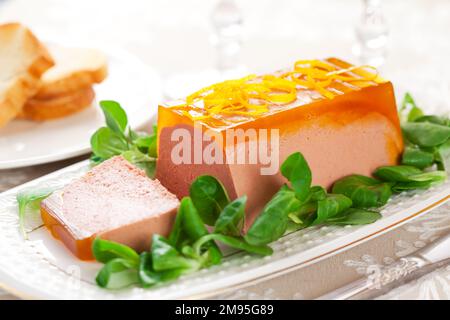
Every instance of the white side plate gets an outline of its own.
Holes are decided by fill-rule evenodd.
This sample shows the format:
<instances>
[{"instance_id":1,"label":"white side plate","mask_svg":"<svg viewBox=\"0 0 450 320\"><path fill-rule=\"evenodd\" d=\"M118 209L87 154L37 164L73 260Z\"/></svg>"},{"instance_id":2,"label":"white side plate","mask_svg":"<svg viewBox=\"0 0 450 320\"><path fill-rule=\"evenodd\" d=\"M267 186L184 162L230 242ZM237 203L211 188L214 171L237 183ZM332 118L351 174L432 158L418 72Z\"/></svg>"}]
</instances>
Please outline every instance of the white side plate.
<instances>
[{"instance_id":1,"label":"white side plate","mask_svg":"<svg viewBox=\"0 0 450 320\"><path fill-rule=\"evenodd\" d=\"M139 128L151 119L156 116L158 102L161 101L162 93L160 80L156 73L133 55L119 49L107 50L109 74L105 81L95 87L96 99L91 107L79 113L61 119L44 122L36 122L21 120L14 120L5 127L0 129L0 169L14 168L39 164L65 159L83 154L90 151L90 137L95 130L104 125L104 118L97 102L101 100L115 100L121 103L128 115L131 128Z\"/></svg>"},{"instance_id":2,"label":"white side plate","mask_svg":"<svg viewBox=\"0 0 450 320\"><path fill-rule=\"evenodd\" d=\"M234 288L282 274L328 257L393 229L414 218L419 216L440 205L450 198L450 182L422 191L409 192L394 196L382 210L383 218L371 225L338 227L318 227L290 233L271 245L274 250L274 255L263 258L243 253L237 253L227 256L222 264L181 278L175 281L149 289L131 288L118 291L109 291L96 287L94 278L100 266L98 263L80 262L59 242L53 239L44 227L36 227L40 222L36 216L37 225L28 227L35 229L29 235L29 240L24 240L18 230L17 206L15 199L16 193L26 188L41 187L61 187L82 174L89 168L86 161L63 169L0 194L0 286L18 296L26 298L81 299L109 299L113 298L132 299L202 298Z\"/></svg>"}]
</instances>

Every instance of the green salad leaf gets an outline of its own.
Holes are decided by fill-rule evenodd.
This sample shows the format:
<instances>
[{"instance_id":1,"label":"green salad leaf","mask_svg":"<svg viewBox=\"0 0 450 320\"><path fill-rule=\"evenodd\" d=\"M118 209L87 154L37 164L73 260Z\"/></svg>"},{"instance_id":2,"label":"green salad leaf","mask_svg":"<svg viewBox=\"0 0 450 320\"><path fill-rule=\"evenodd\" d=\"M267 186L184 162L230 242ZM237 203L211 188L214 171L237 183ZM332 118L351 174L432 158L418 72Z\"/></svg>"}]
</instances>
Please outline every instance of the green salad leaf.
<instances>
[{"instance_id":1,"label":"green salad leaf","mask_svg":"<svg viewBox=\"0 0 450 320\"><path fill-rule=\"evenodd\" d=\"M231 202L223 209L218 218L215 224L214 231L216 233L220 233L224 235L236 236L240 236L244 225L245 215L245 208L247 197L243 196Z\"/></svg>"},{"instance_id":2,"label":"green salad leaf","mask_svg":"<svg viewBox=\"0 0 450 320\"><path fill-rule=\"evenodd\" d=\"M447 142L441 145L437 148L436 155L437 160L438 164L438 168L441 170L446 170L444 171L450 172L450 140L447 141Z\"/></svg>"},{"instance_id":3,"label":"green salad leaf","mask_svg":"<svg viewBox=\"0 0 450 320\"><path fill-rule=\"evenodd\" d=\"M16 200L18 204L19 225L20 231L25 238L27 238L27 233L25 229L25 221L27 210L28 209L34 210L38 210L41 202L43 200L52 194L54 190L53 188L40 188L36 189L30 189L20 192L16 196Z\"/></svg>"},{"instance_id":4,"label":"green salad leaf","mask_svg":"<svg viewBox=\"0 0 450 320\"><path fill-rule=\"evenodd\" d=\"M446 180L447 176L447 172L438 170L440 171L436 171L426 172L416 175L410 177L410 181L396 183L392 188L393 192L400 192L408 190L419 189L427 189L433 185L441 183Z\"/></svg>"},{"instance_id":5,"label":"green salad leaf","mask_svg":"<svg viewBox=\"0 0 450 320\"><path fill-rule=\"evenodd\" d=\"M412 181L410 182L401 182L397 183L392 187L392 191L398 193L405 191L412 190L422 189L426 189L430 188L433 184L437 184L437 182L423 181Z\"/></svg>"},{"instance_id":6,"label":"green salad leaf","mask_svg":"<svg viewBox=\"0 0 450 320\"><path fill-rule=\"evenodd\" d=\"M297 198L295 192L288 190L280 190L275 195L266 205L263 210L256 219L244 237L246 241L250 244L257 246L265 245L278 239L284 234L287 228L289 220L289 214L298 210L301 203Z\"/></svg>"},{"instance_id":7,"label":"green salad leaf","mask_svg":"<svg viewBox=\"0 0 450 320\"><path fill-rule=\"evenodd\" d=\"M409 106L410 108L405 120L409 122L415 121L419 117L423 116L423 111L418 107L410 93L406 93L402 102L401 109L399 109L403 112L406 111L406 110Z\"/></svg>"},{"instance_id":8,"label":"green salad leaf","mask_svg":"<svg viewBox=\"0 0 450 320\"><path fill-rule=\"evenodd\" d=\"M152 238L152 242L151 253L152 257L153 267L155 271L162 271L174 269L185 269L191 271L199 269L201 265L197 260L184 257L177 249L170 244L168 240L163 237L159 235L154 235Z\"/></svg>"},{"instance_id":9,"label":"green salad leaf","mask_svg":"<svg viewBox=\"0 0 450 320\"><path fill-rule=\"evenodd\" d=\"M174 225L170 234L169 239L170 243L180 250L185 245L191 244L204 235L209 233L208 232L202 220L199 215L197 210L193 204L192 200L188 197L184 197L181 201L177 216Z\"/></svg>"},{"instance_id":10,"label":"green salad leaf","mask_svg":"<svg viewBox=\"0 0 450 320\"><path fill-rule=\"evenodd\" d=\"M312 174L308 164L303 156L299 151L290 155L281 165L280 170L283 176L290 182L292 187L295 192L298 199L302 201L306 199L309 194L312 180Z\"/></svg>"},{"instance_id":11,"label":"green salad leaf","mask_svg":"<svg viewBox=\"0 0 450 320\"><path fill-rule=\"evenodd\" d=\"M427 122L436 124L444 126L449 126L449 118L440 116L432 115L425 115L420 117L419 117L414 120L416 122Z\"/></svg>"},{"instance_id":12,"label":"green salad leaf","mask_svg":"<svg viewBox=\"0 0 450 320\"><path fill-rule=\"evenodd\" d=\"M447 173L441 170L425 172L415 167L402 165L400 166L385 166L377 169L374 174L382 180L393 182L392 190L395 192L417 189L426 189L435 184L445 181L447 177Z\"/></svg>"},{"instance_id":13,"label":"green salad leaf","mask_svg":"<svg viewBox=\"0 0 450 320\"><path fill-rule=\"evenodd\" d=\"M360 208L364 208L379 207L385 205L391 196L392 194L390 184L368 177L360 175L352 175L343 178L335 182L332 188L332 192L336 194L342 194L348 197L352 200L353 207Z\"/></svg>"},{"instance_id":14,"label":"green salad leaf","mask_svg":"<svg viewBox=\"0 0 450 320\"><path fill-rule=\"evenodd\" d=\"M154 124L152 133L150 135L142 133L138 133L131 130L129 131L132 135L132 143L143 153L153 158L157 158L157 128Z\"/></svg>"},{"instance_id":15,"label":"green salad leaf","mask_svg":"<svg viewBox=\"0 0 450 320\"><path fill-rule=\"evenodd\" d=\"M119 289L127 287L131 285L139 283L138 272L135 265L126 259L116 258L105 263L105 264L102 268L97 275L96 280L97 286L108 289Z\"/></svg>"},{"instance_id":16,"label":"green salad leaf","mask_svg":"<svg viewBox=\"0 0 450 320\"><path fill-rule=\"evenodd\" d=\"M105 263L116 259L120 259L127 260L129 264L135 267L139 266L139 256L136 251L129 247L125 245L115 242L103 239L97 237L93 242L92 247L92 251L95 259L100 262Z\"/></svg>"},{"instance_id":17,"label":"green salad leaf","mask_svg":"<svg viewBox=\"0 0 450 320\"><path fill-rule=\"evenodd\" d=\"M398 166L384 166L380 167L375 170L374 175L384 181L395 182L406 182L415 181L411 177L422 173L422 170L412 166L400 165Z\"/></svg>"},{"instance_id":18,"label":"green salad leaf","mask_svg":"<svg viewBox=\"0 0 450 320\"><path fill-rule=\"evenodd\" d=\"M447 176L445 172L440 170L436 170L436 171L423 172L419 174L415 175L409 177L411 181L420 182L427 182L425 181L432 182L440 182L444 180L445 180L446 176Z\"/></svg>"},{"instance_id":19,"label":"green salad leaf","mask_svg":"<svg viewBox=\"0 0 450 320\"><path fill-rule=\"evenodd\" d=\"M386 181L397 182L404 182L427 181L434 181L432 182L442 181L442 177L446 176L445 172L440 170L434 171L424 172L414 167L410 166L386 166L380 167L375 171L375 175L381 179Z\"/></svg>"},{"instance_id":20,"label":"green salad leaf","mask_svg":"<svg viewBox=\"0 0 450 320\"><path fill-rule=\"evenodd\" d=\"M380 213L373 211L357 208L349 208L343 211L332 217L324 221L324 224L331 225L359 225L370 224L376 221L382 217Z\"/></svg>"},{"instance_id":21,"label":"green salad leaf","mask_svg":"<svg viewBox=\"0 0 450 320\"><path fill-rule=\"evenodd\" d=\"M319 186L312 186L309 194L308 201L317 201L326 199L327 195L327 192L323 187Z\"/></svg>"},{"instance_id":22,"label":"green salad leaf","mask_svg":"<svg viewBox=\"0 0 450 320\"><path fill-rule=\"evenodd\" d=\"M99 102L100 106L103 111L105 118L108 129L109 128L116 134L122 137L125 137L128 124L128 120L126 112L122 108L118 102L109 100L104 100Z\"/></svg>"},{"instance_id":23,"label":"green salad leaf","mask_svg":"<svg viewBox=\"0 0 450 320\"><path fill-rule=\"evenodd\" d=\"M416 167L420 169L423 169L430 166L434 163L435 159L435 157L433 153L417 148L407 146L404 151L402 157L402 164L405 165L412 166Z\"/></svg>"},{"instance_id":24,"label":"green salad leaf","mask_svg":"<svg viewBox=\"0 0 450 320\"><path fill-rule=\"evenodd\" d=\"M351 207L352 203L352 200L344 195L340 194L328 194L326 198L318 201L317 214L317 218L313 221L313 225L318 225L342 212Z\"/></svg>"},{"instance_id":25,"label":"green salad leaf","mask_svg":"<svg viewBox=\"0 0 450 320\"><path fill-rule=\"evenodd\" d=\"M293 212L289 213L288 216L292 222L294 222L297 226L297 228L305 228L311 226L316 218L316 214L318 206L318 201L327 199L327 192L323 187L319 186L312 186L309 194L306 200L300 204L299 208Z\"/></svg>"},{"instance_id":26,"label":"green salad leaf","mask_svg":"<svg viewBox=\"0 0 450 320\"><path fill-rule=\"evenodd\" d=\"M143 252L140 256L140 262L138 274L140 283L143 288L148 288L157 284L168 281L176 279L183 274L187 272L185 268L176 268L158 272L154 270L153 265L152 254L149 252Z\"/></svg>"},{"instance_id":27,"label":"green salad leaf","mask_svg":"<svg viewBox=\"0 0 450 320\"><path fill-rule=\"evenodd\" d=\"M431 147L439 145L445 143L450 137L450 127L436 124L428 122L409 122L404 124L403 124L402 128L405 136L409 141L421 147Z\"/></svg>"},{"instance_id":28,"label":"green salad leaf","mask_svg":"<svg viewBox=\"0 0 450 320\"><path fill-rule=\"evenodd\" d=\"M248 243L244 238L240 237L236 237L224 235L222 234L212 233L199 239L194 245L194 250L199 254L203 245L209 241L213 240L218 241L230 247L252 253L260 255L271 255L273 251L271 248L266 245L253 245Z\"/></svg>"},{"instance_id":29,"label":"green salad leaf","mask_svg":"<svg viewBox=\"0 0 450 320\"><path fill-rule=\"evenodd\" d=\"M179 250L186 246L192 245L198 239L209 233L205 225L192 201L190 197L184 197L181 201L177 216L176 217L175 222L169 237L169 243ZM209 256L211 265L220 263L222 256L220 249L216 246L214 242L210 242L208 245Z\"/></svg>"},{"instance_id":30,"label":"green salad leaf","mask_svg":"<svg viewBox=\"0 0 450 320\"><path fill-rule=\"evenodd\" d=\"M307 202L300 205L299 209L295 211L288 214L288 216L292 221L293 222L299 226L299 227L304 228L311 226L314 221L316 218L316 214L318 206L318 200L312 200Z\"/></svg>"},{"instance_id":31,"label":"green salad leaf","mask_svg":"<svg viewBox=\"0 0 450 320\"><path fill-rule=\"evenodd\" d=\"M154 158L152 158L146 154L143 153L136 149L132 149L123 152L122 155L124 158L137 167L144 170L145 171L147 176L151 178L153 178L155 174L156 167L156 163Z\"/></svg>"},{"instance_id":32,"label":"green salad leaf","mask_svg":"<svg viewBox=\"0 0 450 320\"><path fill-rule=\"evenodd\" d=\"M136 132L129 128L127 116L120 104L114 101L100 101L100 105L105 117L106 127L99 128L91 137L91 146L93 153L91 157L91 164L96 165L114 156L121 155L131 163L144 170L149 177L153 178L155 169L155 160L157 153L156 149L157 141L156 127L154 125L152 134Z\"/></svg>"},{"instance_id":33,"label":"green salad leaf","mask_svg":"<svg viewBox=\"0 0 450 320\"><path fill-rule=\"evenodd\" d=\"M102 127L93 134L91 138L91 147L95 155L101 159L104 160L120 154L128 150L128 143L108 127Z\"/></svg>"},{"instance_id":34,"label":"green salad leaf","mask_svg":"<svg viewBox=\"0 0 450 320\"><path fill-rule=\"evenodd\" d=\"M450 132L450 118L446 116L430 115L425 115L416 105L411 95L409 93L405 95L401 110L402 115L409 105L411 108L407 121L403 121L402 126L406 147L403 154L402 161L402 165L408 165L423 169L431 166L436 163L439 170L446 170L445 162L449 158L449 154L445 154L446 146L449 146ZM414 183L407 186L413 188Z\"/></svg>"},{"instance_id":35,"label":"green salad leaf","mask_svg":"<svg viewBox=\"0 0 450 320\"><path fill-rule=\"evenodd\" d=\"M196 177L191 185L189 191L193 203L202 219L207 225L214 226L215 223L221 212L230 201L227 193L221 182L220 182L214 177L207 175Z\"/></svg>"}]
</instances>

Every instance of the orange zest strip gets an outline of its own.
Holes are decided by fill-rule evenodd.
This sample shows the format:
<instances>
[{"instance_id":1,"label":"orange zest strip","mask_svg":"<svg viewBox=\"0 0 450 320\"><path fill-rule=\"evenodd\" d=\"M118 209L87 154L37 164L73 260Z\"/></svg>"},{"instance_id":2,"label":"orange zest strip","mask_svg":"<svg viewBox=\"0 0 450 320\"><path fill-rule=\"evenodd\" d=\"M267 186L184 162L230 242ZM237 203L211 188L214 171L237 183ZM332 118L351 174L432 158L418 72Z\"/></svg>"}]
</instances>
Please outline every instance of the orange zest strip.
<instances>
[{"instance_id":1,"label":"orange zest strip","mask_svg":"<svg viewBox=\"0 0 450 320\"><path fill-rule=\"evenodd\" d=\"M329 99L333 99L337 93L330 86L335 82L346 82L361 83L377 81L378 73L376 69L370 66L354 66L343 69L339 69L333 65L319 60L299 60L294 65L293 69L280 75L264 75L259 77L252 75L239 79L224 81L201 89L188 96L185 104L178 105L169 107L176 110L194 121L213 119L219 119L223 116L241 116L253 118L269 112L269 105L285 105L297 101L298 90L312 90Z\"/></svg>"}]
</instances>

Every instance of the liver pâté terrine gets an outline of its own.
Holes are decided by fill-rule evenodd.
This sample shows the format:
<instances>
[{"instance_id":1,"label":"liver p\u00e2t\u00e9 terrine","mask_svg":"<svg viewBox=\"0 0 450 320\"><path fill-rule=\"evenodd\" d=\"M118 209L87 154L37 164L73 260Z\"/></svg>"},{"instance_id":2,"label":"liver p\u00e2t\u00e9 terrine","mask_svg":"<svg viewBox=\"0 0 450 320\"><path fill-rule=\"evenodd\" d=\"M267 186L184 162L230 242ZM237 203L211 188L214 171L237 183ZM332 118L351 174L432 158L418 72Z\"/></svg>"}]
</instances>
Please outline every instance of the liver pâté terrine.
<instances>
[{"instance_id":1,"label":"liver p\u00e2t\u00e9 terrine","mask_svg":"<svg viewBox=\"0 0 450 320\"><path fill-rule=\"evenodd\" d=\"M218 134L225 143L222 149L224 156L230 147L248 156L253 137L246 137L244 141L226 141L227 129L279 129L279 152L275 163L280 164L293 152L300 151L309 163L313 176L313 184L329 187L338 179L351 174L370 175L379 166L396 164L403 149L403 142L392 84L378 76L373 68L353 66L334 57L324 60L300 61L292 67L267 76L252 77L220 83L201 90L185 99L160 105L158 114L159 146L156 176L164 186L180 198L188 194L190 184L197 176L206 174L215 176L224 184L232 199L247 194L247 227L273 195L285 181L281 174L261 175L261 168L267 167L259 157L256 163L206 163L193 160L196 144L191 140L191 163L177 163L173 161L171 153L180 142L172 137L174 131L181 128L188 130L192 137L198 130L203 137L202 153L211 140L214 144ZM214 133L205 138L207 130Z\"/></svg>"},{"instance_id":2,"label":"liver p\u00e2t\u00e9 terrine","mask_svg":"<svg viewBox=\"0 0 450 320\"><path fill-rule=\"evenodd\" d=\"M179 202L176 196L171 193L156 180L149 179L143 170L136 167L120 156L116 156L93 168L82 177L72 182L61 190L55 192L41 203L41 215L45 225L51 232L54 237L62 241L66 247L72 251L74 255L83 260L93 259L91 248L92 242L96 236L121 243L129 246L139 251L149 250L152 234L156 233L167 236L170 231L175 218Z\"/></svg>"}]
</instances>

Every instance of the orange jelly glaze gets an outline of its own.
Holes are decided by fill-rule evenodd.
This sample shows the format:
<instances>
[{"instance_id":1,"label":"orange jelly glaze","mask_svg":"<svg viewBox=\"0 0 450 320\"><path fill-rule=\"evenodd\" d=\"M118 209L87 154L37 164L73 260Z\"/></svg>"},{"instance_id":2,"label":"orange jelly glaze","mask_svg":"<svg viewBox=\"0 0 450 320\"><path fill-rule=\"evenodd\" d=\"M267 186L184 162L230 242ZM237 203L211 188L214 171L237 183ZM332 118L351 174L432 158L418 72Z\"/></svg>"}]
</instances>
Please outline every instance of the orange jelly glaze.
<instances>
[{"instance_id":1,"label":"orange jelly glaze","mask_svg":"<svg viewBox=\"0 0 450 320\"><path fill-rule=\"evenodd\" d=\"M91 249L93 240L95 239L95 234L94 236L82 239L76 239L66 228L63 224L47 211L45 207L41 206L40 210L42 219L44 223L47 228L51 233L53 237L61 241L75 256L81 260L94 260L93 254Z\"/></svg>"},{"instance_id":2,"label":"orange jelly glaze","mask_svg":"<svg viewBox=\"0 0 450 320\"><path fill-rule=\"evenodd\" d=\"M393 90L391 82L387 82L379 84L356 91L349 92L346 94L338 96L333 99L322 99L313 101L310 103L286 109L281 109L254 119L240 122L233 125L215 126L201 120L197 122L206 130L208 129L224 133L226 129L233 128L241 128L245 129L252 128L279 128L282 132L288 132L291 126L296 129L299 127L299 123L321 118L325 115L330 115L334 113L339 113L339 117L326 117L330 120L326 125L334 126L338 127L349 123L365 114L376 113L383 115L396 129L398 133L401 133L398 115L396 107L392 105L393 97ZM160 105L158 112L158 133L164 128L185 124L191 126L195 123L193 120L164 105ZM399 149L404 148L400 141Z\"/></svg>"},{"instance_id":3,"label":"orange jelly glaze","mask_svg":"<svg viewBox=\"0 0 450 320\"><path fill-rule=\"evenodd\" d=\"M395 101L393 88L390 82L379 83L362 84L358 87L350 88L338 83L331 86L342 92L331 100L323 97L311 99L311 92L304 92L305 100L310 99L309 103L302 102L302 92L298 92L299 100L288 107L280 107L256 118L243 120L234 124L218 124L208 119L204 121L200 120L195 123L205 130L210 129L221 133L225 140L226 129L233 128L252 129L263 129L274 128L279 129L281 136L294 132L304 124L314 122L325 128L338 128L349 124L358 119L370 114L379 114L391 124L391 132L388 152L392 161L396 162L403 149L403 143L400 125ZM193 126L193 120L167 105L160 105L158 112L158 137L163 128L176 126L182 124ZM331 58L335 63L339 62L344 67L351 66L344 62Z\"/></svg>"}]
</instances>

